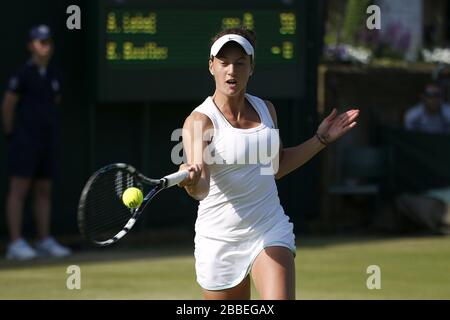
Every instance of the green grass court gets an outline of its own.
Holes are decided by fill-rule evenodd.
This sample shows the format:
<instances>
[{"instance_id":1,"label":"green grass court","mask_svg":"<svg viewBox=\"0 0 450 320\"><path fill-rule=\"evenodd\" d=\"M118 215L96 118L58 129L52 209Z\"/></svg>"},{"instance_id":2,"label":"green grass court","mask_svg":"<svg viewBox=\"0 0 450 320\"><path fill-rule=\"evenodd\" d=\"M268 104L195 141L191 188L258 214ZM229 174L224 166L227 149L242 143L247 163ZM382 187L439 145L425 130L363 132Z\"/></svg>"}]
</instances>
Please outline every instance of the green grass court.
<instances>
[{"instance_id":1,"label":"green grass court","mask_svg":"<svg viewBox=\"0 0 450 320\"><path fill-rule=\"evenodd\" d=\"M450 299L450 237L366 238L334 238L323 237L301 238L297 238L297 255L296 260L297 274L297 299ZM22 263L0 260L0 299L181 299L202 299L200 289L195 280L193 248L188 241L181 247L171 245L160 249L155 245L106 248L100 250L78 251L71 258L64 260L44 260ZM67 290L66 285L66 267L75 264L81 268L81 290ZM368 290L365 282L369 276L366 272L368 265L378 265L381 269L381 290ZM258 299L257 295L253 291L253 299Z\"/></svg>"}]
</instances>

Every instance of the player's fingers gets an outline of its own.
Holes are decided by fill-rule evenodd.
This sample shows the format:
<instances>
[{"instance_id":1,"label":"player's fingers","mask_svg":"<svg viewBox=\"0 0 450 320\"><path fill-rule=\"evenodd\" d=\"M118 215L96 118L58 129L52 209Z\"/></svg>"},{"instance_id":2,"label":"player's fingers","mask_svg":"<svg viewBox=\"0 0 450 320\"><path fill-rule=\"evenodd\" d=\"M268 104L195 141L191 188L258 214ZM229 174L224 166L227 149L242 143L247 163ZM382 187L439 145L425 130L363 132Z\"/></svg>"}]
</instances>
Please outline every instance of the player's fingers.
<instances>
[{"instance_id":1,"label":"player's fingers","mask_svg":"<svg viewBox=\"0 0 450 320\"><path fill-rule=\"evenodd\" d=\"M179 170L180 171L185 170L189 171L189 173L187 177L182 181L179 183L178 184L179 187L184 187L190 185L192 182L193 176L196 169L195 165L183 164L181 164Z\"/></svg>"},{"instance_id":2,"label":"player's fingers","mask_svg":"<svg viewBox=\"0 0 450 320\"><path fill-rule=\"evenodd\" d=\"M194 175L193 180L193 184L197 184L197 183L200 178L202 170L201 166L197 164L198 165L195 165Z\"/></svg>"},{"instance_id":3,"label":"player's fingers","mask_svg":"<svg viewBox=\"0 0 450 320\"><path fill-rule=\"evenodd\" d=\"M189 174L189 178L187 181L187 185L189 186L196 185L201 175L201 166L197 164L193 164L195 165L191 165Z\"/></svg>"},{"instance_id":4,"label":"player's fingers","mask_svg":"<svg viewBox=\"0 0 450 320\"><path fill-rule=\"evenodd\" d=\"M360 111L358 111L351 110L344 113L339 116L338 124L344 126L345 126L349 123L350 123L355 119L359 112Z\"/></svg>"},{"instance_id":5,"label":"player's fingers","mask_svg":"<svg viewBox=\"0 0 450 320\"><path fill-rule=\"evenodd\" d=\"M352 122L351 124L347 126L344 130L344 132L346 132L351 129L355 127L357 124L357 122Z\"/></svg>"},{"instance_id":6,"label":"player's fingers","mask_svg":"<svg viewBox=\"0 0 450 320\"><path fill-rule=\"evenodd\" d=\"M198 164L190 164L192 165L186 164L184 164L180 166L180 170L188 170L189 173L187 177L181 182L177 185L180 187L192 186L197 184L201 176L202 167Z\"/></svg>"},{"instance_id":7,"label":"player's fingers","mask_svg":"<svg viewBox=\"0 0 450 320\"><path fill-rule=\"evenodd\" d=\"M326 117L326 120L331 121L333 119L334 119L337 114L337 110L335 107L330 114Z\"/></svg>"},{"instance_id":8,"label":"player's fingers","mask_svg":"<svg viewBox=\"0 0 450 320\"><path fill-rule=\"evenodd\" d=\"M189 165L187 169L188 169L189 172L195 172L197 169L196 165L192 164L194 165Z\"/></svg>"},{"instance_id":9,"label":"player's fingers","mask_svg":"<svg viewBox=\"0 0 450 320\"><path fill-rule=\"evenodd\" d=\"M179 183L178 182L178 186L182 188L186 186L188 182L189 178L190 177L186 177L184 180Z\"/></svg>"},{"instance_id":10,"label":"player's fingers","mask_svg":"<svg viewBox=\"0 0 450 320\"><path fill-rule=\"evenodd\" d=\"M351 113L353 114L347 115L347 116L344 121L343 123L345 127L346 126L354 122L354 121L358 116L359 115L357 111L356 113Z\"/></svg>"},{"instance_id":11,"label":"player's fingers","mask_svg":"<svg viewBox=\"0 0 450 320\"><path fill-rule=\"evenodd\" d=\"M359 113L359 110L357 109L353 109L349 110L341 114L344 115L351 116L351 115Z\"/></svg>"},{"instance_id":12,"label":"player's fingers","mask_svg":"<svg viewBox=\"0 0 450 320\"><path fill-rule=\"evenodd\" d=\"M360 112L358 109L354 109L350 111L349 114L351 116L355 115L359 115L359 111Z\"/></svg>"},{"instance_id":13,"label":"player's fingers","mask_svg":"<svg viewBox=\"0 0 450 320\"><path fill-rule=\"evenodd\" d=\"M348 112L348 115L351 117L360 115L359 114L359 110L355 109L351 110Z\"/></svg>"}]
</instances>

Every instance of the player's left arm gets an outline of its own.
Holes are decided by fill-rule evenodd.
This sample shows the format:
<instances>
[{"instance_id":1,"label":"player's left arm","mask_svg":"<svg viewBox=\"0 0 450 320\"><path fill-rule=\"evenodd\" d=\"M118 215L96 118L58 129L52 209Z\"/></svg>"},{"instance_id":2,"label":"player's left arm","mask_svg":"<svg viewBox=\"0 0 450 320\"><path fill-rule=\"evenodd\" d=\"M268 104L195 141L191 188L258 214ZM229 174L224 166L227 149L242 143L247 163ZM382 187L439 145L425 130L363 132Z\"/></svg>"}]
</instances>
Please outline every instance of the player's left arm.
<instances>
[{"instance_id":1,"label":"player's left arm","mask_svg":"<svg viewBox=\"0 0 450 320\"><path fill-rule=\"evenodd\" d=\"M322 121L317 131L317 134L308 140L297 146L288 148L284 148L280 140L280 147L278 155L275 159L278 163L278 169L275 174L275 178L279 179L300 167L307 162L323 149L330 143L338 139L356 125L355 121L359 114L359 110L350 110L339 115L338 116L335 108L330 115ZM275 107L270 101L265 101L270 113L276 128L278 129L277 118Z\"/></svg>"}]
</instances>

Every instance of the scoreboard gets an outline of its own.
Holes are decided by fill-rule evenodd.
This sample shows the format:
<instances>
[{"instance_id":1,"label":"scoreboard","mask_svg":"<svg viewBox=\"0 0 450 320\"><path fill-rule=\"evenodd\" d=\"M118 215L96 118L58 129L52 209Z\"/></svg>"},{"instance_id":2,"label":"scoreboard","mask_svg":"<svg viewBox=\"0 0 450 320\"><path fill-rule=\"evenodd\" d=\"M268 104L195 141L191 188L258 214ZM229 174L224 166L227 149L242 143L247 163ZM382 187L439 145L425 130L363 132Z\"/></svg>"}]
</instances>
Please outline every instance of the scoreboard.
<instances>
[{"instance_id":1,"label":"scoreboard","mask_svg":"<svg viewBox=\"0 0 450 320\"><path fill-rule=\"evenodd\" d=\"M218 11L208 10L201 12L187 12L173 10L169 11L144 9L138 10L130 10L124 9L116 10L112 9L106 11L106 24L104 29L105 41L103 51L107 64L111 66L129 66L136 65L143 67L157 69L187 67L204 67L205 62L208 57L211 32L216 32L223 28L232 27L243 25L251 29L255 29L255 24L259 26L258 31L261 35L257 50L258 56L258 64L264 65L277 64L291 65L296 63L295 47L296 17L294 12L282 11L275 12L267 10L255 11ZM180 28L174 28L177 24Z\"/></svg>"},{"instance_id":2,"label":"scoreboard","mask_svg":"<svg viewBox=\"0 0 450 320\"><path fill-rule=\"evenodd\" d=\"M95 96L98 101L112 102L117 101L156 101L198 99L214 93L214 82L208 71L208 60L212 37L222 29L243 26L256 32L257 40L255 55L255 71L249 82L248 92L266 97L279 98L294 98L302 95L304 62L302 50L303 26L299 1L291 0L248 0L244 1L194 0L175 1L109 0L95 1L97 19L90 19L97 33L93 44L96 48L94 68L95 72Z\"/></svg>"}]
</instances>

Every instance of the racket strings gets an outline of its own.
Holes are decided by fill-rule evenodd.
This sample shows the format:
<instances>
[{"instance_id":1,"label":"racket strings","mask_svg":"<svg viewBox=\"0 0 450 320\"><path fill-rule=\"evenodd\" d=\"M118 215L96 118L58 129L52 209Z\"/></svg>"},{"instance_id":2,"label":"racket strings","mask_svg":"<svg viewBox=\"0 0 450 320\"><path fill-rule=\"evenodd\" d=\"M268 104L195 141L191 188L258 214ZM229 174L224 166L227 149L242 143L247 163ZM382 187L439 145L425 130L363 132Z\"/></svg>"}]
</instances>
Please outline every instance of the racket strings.
<instances>
[{"instance_id":1,"label":"racket strings","mask_svg":"<svg viewBox=\"0 0 450 320\"><path fill-rule=\"evenodd\" d=\"M83 222L85 235L92 240L101 242L112 238L121 231L133 215L134 210L125 206L122 201L122 195L125 190L130 187L136 187L142 190L142 186L133 175L126 171L117 169L99 174L93 181L86 195L84 206L84 213Z\"/></svg>"}]
</instances>

